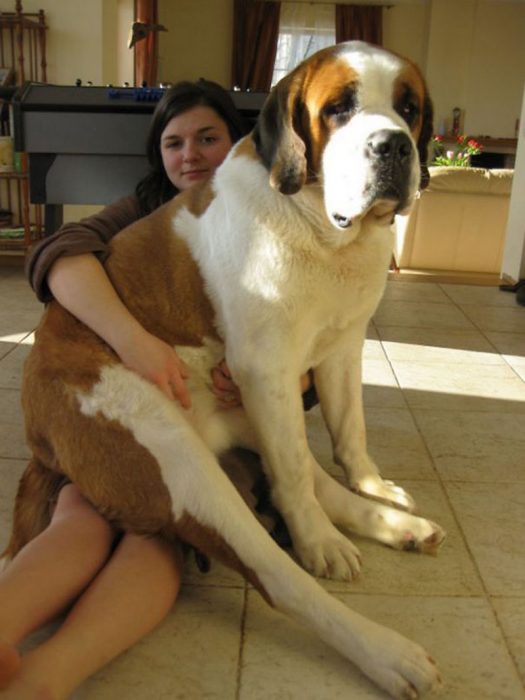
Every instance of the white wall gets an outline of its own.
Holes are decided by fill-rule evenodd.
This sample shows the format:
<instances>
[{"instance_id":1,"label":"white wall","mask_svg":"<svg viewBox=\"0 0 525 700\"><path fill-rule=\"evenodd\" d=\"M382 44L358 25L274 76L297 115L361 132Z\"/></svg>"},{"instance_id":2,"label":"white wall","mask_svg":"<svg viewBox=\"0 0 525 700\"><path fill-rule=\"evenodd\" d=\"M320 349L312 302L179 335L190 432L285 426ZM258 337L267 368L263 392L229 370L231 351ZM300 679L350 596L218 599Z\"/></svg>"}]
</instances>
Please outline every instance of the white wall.
<instances>
[{"instance_id":1,"label":"white wall","mask_svg":"<svg viewBox=\"0 0 525 700\"><path fill-rule=\"evenodd\" d=\"M437 124L442 118L450 129L451 110L457 106L463 111L463 130L470 135L489 135L493 137L515 137L515 123L521 108L521 93L525 70L525 3L515 0L432 0L427 61L427 78L434 102Z\"/></svg>"},{"instance_id":2,"label":"white wall","mask_svg":"<svg viewBox=\"0 0 525 700\"><path fill-rule=\"evenodd\" d=\"M411 59L426 73L429 22L430 20L431 0L417 0L409 3L405 3L383 10L383 42L385 47Z\"/></svg>"},{"instance_id":3,"label":"white wall","mask_svg":"<svg viewBox=\"0 0 525 700\"><path fill-rule=\"evenodd\" d=\"M472 134L489 134L495 137L514 137L516 119L520 116L521 106L521 90L525 76L525 2L494 2L494 0L478 0L474 20L474 29L466 78L465 121L465 131Z\"/></svg>"},{"instance_id":4,"label":"white wall","mask_svg":"<svg viewBox=\"0 0 525 700\"><path fill-rule=\"evenodd\" d=\"M85 81L91 80L94 84L103 84L103 36L102 27L103 5L107 0L42 0L23 0L23 11L28 12L36 12L43 7L49 29L47 36L48 81L59 84L73 84L78 77Z\"/></svg>"},{"instance_id":5,"label":"white wall","mask_svg":"<svg viewBox=\"0 0 525 700\"><path fill-rule=\"evenodd\" d=\"M128 31L133 17L133 0L23 0L23 12L36 12L44 8L48 30L46 40L47 69L48 81L57 84L72 85L78 77L85 83L91 81L94 85L121 84L125 81L133 82L133 52L127 48Z\"/></svg>"},{"instance_id":6,"label":"white wall","mask_svg":"<svg viewBox=\"0 0 525 700\"><path fill-rule=\"evenodd\" d=\"M466 95L466 76L468 68L469 52L472 39L474 10L477 0L432 0L429 30L426 75L435 110L435 125L445 120L447 132L451 129L451 115L453 107L465 105Z\"/></svg>"},{"instance_id":7,"label":"white wall","mask_svg":"<svg viewBox=\"0 0 525 700\"><path fill-rule=\"evenodd\" d=\"M509 216L502 265L502 274L514 281L525 278L525 199L523 195L525 191L525 90L524 88L520 124L520 130L509 212Z\"/></svg>"},{"instance_id":8,"label":"white wall","mask_svg":"<svg viewBox=\"0 0 525 700\"><path fill-rule=\"evenodd\" d=\"M116 0L116 30L112 26L112 44L106 44L107 52L110 53L112 47L116 57L116 78L108 71L105 76L106 82L122 85L126 82L133 86L134 76L134 52L127 47L129 38L130 28L132 24L134 16L134 4L133 0Z\"/></svg>"},{"instance_id":9,"label":"white wall","mask_svg":"<svg viewBox=\"0 0 525 700\"><path fill-rule=\"evenodd\" d=\"M168 28L168 32L159 32L159 81L174 82L185 79L195 80L201 77L213 80L226 87L230 87L231 63L231 51L233 28L233 0L159 0L159 22Z\"/></svg>"}]
</instances>

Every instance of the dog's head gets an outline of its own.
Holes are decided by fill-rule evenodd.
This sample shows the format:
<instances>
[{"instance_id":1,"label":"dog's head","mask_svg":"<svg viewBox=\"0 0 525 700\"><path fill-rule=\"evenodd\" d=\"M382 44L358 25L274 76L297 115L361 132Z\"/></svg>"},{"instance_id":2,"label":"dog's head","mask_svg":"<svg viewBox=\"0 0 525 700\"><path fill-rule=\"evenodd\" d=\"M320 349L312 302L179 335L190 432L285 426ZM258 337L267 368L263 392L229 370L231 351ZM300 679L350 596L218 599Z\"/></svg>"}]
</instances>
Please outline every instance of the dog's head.
<instances>
[{"instance_id":1,"label":"dog's head","mask_svg":"<svg viewBox=\"0 0 525 700\"><path fill-rule=\"evenodd\" d=\"M391 222L395 213L408 210L417 191L428 183L427 148L432 132L432 106L421 74L414 64L385 50L360 42L348 42L320 51L304 62L275 86L262 109L253 136L259 154L270 173L270 184L284 194L296 194L305 184L318 183L323 187L326 212L333 226L342 231L348 229L368 214L386 224Z\"/></svg>"}]
</instances>

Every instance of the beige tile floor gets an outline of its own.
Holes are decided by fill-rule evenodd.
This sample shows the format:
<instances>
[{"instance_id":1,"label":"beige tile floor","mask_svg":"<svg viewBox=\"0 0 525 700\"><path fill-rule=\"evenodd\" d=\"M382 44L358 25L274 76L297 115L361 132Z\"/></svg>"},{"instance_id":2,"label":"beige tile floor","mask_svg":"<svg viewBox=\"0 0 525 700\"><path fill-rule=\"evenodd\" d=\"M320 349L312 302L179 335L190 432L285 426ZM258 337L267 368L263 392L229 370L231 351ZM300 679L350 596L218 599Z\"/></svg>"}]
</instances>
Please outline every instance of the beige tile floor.
<instances>
[{"instance_id":1,"label":"beige tile floor","mask_svg":"<svg viewBox=\"0 0 525 700\"><path fill-rule=\"evenodd\" d=\"M441 696L449 700L525 700L525 309L516 305L514 296L494 288L398 281L388 283L386 295L374 319L366 345L364 391L371 453L382 466L385 476L396 479L414 494L421 512L444 525L449 535L438 558L399 552L359 539L364 561L362 577L356 584L322 583L351 607L403 632L427 646L439 663L447 686ZM75 695L76 700L157 700L162 698L236 700L379 700L386 697L353 667L309 633L273 611L236 575L215 564L211 574L204 576L190 566L178 604L165 622L151 635L91 679ZM16 484L27 457L19 405L21 369L40 310L18 269L0 269L0 547L6 542ZM306 417L314 451L327 469L337 474L317 409Z\"/></svg>"}]
</instances>

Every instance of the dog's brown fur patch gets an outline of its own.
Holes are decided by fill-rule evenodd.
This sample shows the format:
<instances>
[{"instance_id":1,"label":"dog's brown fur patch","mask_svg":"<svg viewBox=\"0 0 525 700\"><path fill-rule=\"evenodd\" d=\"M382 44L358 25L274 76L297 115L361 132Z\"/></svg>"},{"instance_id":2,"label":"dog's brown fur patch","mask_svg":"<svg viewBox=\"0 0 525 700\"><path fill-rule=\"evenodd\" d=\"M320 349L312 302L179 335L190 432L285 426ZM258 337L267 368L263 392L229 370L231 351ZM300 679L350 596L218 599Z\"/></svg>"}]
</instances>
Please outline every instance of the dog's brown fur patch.
<instances>
[{"instance_id":1,"label":"dog's brown fur patch","mask_svg":"<svg viewBox=\"0 0 525 700\"><path fill-rule=\"evenodd\" d=\"M163 206L144 219L139 220L113 239L111 248L115 255L110 255L106 263L106 270L112 283L130 311L148 331L172 345L184 345L199 346L205 337L219 338L214 323L215 314L204 289L202 277L185 241L178 237L173 229L173 220L182 208L191 204L195 212L203 213L213 195L207 182L205 186L189 196L178 197ZM151 295L144 298L144 289L151 289Z\"/></svg>"}]
</instances>

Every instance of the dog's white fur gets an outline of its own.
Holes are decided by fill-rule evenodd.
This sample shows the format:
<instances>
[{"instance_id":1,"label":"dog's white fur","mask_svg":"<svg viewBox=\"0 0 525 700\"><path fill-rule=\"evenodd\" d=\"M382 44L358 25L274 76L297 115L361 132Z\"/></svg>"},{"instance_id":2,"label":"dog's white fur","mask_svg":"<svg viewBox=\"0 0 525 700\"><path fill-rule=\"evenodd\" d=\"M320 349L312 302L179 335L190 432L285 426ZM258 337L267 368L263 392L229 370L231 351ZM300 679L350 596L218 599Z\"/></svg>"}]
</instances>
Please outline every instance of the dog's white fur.
<instances>
[{"instance_id":1,"label":"dog's white fur","mask_svg":"<svg viewBox=\"0 0 525 700\"><path fill-rule=\"evenodd\" d=\"M360 569L359 551L338 528L351 529L395 547L434 551L444 536L439 526L376 500L410 509L413 502L403 490L383 480L367 451L361 392L361 355L367 324L383 293L392 247L392 235L387 225L398 203L366 195L374 174L363 144L378 130L407 134L412 147L407 206L415 195L419 180L419 163L413 134L393 106L393 86L407 63L391 54L354 42L339 50L339 57L359 78L355 115L330 133L324 148L316 182L298 188L294 194L284 195L268 185L268 167L243 140L232 152L212 180L213 197L204 212L198 214L183 206L173 209L172 235L184 239L199 267L216 316L216 324L225 346L208 338L200 348L176 348L190 368L191 411L185 411L142 378L115 362L102 363L97 383L73 389L85 418L120 423L155 459L169 493L174 526L186 518L219 535L245 569L252 572L264 595L279 609L307 624L395 698L414 698L440 683L434 664L417 644L352 612L326 592L267 536L220 468L215 457L232 444L255 448L261 453L272 488L272 498L286 521L295 551L304 566L316 575L350 580ZM325 473L308 448L298 377L313 367L315 384L333 444L335 461L345 469L351 489L377 500L352 493ZM242 393L244 409L218 409L209 386L209 370L223 355ZM336 226L333 211L353 220L351 227Z\"/></svg>"}]
</instances>

